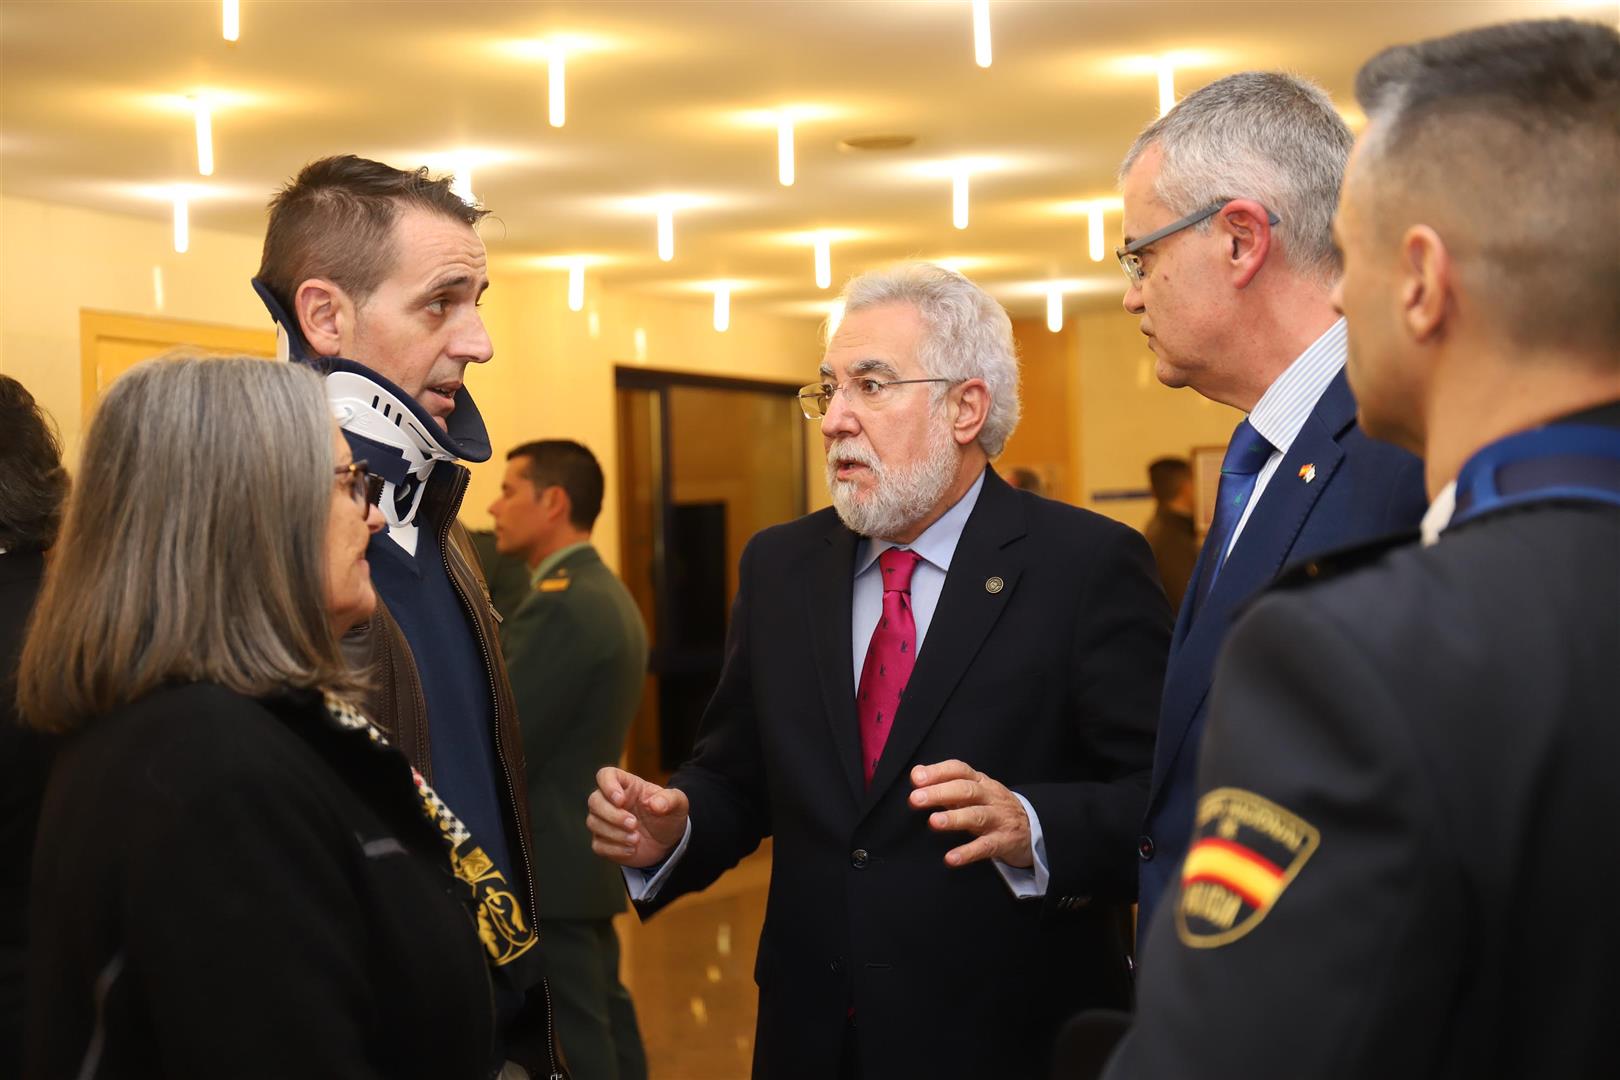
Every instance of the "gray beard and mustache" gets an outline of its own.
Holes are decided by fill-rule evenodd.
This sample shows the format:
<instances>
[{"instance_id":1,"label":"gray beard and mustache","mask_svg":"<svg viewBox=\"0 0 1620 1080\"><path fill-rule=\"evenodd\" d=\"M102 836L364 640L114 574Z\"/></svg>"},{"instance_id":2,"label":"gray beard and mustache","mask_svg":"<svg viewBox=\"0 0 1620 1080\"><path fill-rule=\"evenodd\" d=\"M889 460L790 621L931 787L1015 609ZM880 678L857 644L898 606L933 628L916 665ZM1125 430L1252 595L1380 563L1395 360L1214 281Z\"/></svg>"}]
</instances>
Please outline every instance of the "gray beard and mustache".
<instances>
[{"instance_id":1,"label":"gray beard and mustache","mask_svg":"<svg viewBox=\"0 0 1620 1080\"><path fill-rule=\"evenodd\" d=\"M882 464L865 440L842 439L827 449L826 474L828 487L836 512L845 526L861 536L892 540L908 531L911 526L927 517L948 491L956 475L961 453L945 423L932 425L927 452L919 462L893 467ZM871 490L862 494L856 481L840 481L836 475L836 461L857 462L868 467L872 477Z\"/></svg>"}]
</instances>

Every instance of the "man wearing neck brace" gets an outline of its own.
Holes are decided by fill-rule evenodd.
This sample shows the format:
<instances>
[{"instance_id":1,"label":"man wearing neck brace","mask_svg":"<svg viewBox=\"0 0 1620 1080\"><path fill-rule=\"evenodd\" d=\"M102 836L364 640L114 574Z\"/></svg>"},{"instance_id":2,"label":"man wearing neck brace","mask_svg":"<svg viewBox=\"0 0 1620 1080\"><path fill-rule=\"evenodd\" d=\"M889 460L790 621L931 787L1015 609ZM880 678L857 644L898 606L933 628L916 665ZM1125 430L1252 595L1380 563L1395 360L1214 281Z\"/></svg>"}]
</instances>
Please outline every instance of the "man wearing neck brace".
<instances>
[{"instance_id":1,"label":"man wearing neck brace","mask_svg":"<svg viewBox=\"0 0 1620 1080\"><path fill-rule=\"evenodd\" d=\"M457 514L471 475L461 461L486 461L492 453L485 426L463 382L467 366L490 361L493 349L477 307L488 284L485 247L473 228L487 212L451 193L449 181L346 155L312 162L272 200L261 266L253 284L277 323L280 357L312 366L325 375L329 401L355 456L382 480L379 504L388 527L372 538L367 555L379 600L375 616L343 642L352 662L373 676L366 712L445 800L495 864L489 873L508 906L496 919L478 915L480 933L490 950L501 1032L493 1048L492 1073L507 1059L539 1078L563 1075L552 1045L549 996L537 969L535 894L524 791L524 765L515 707L498 644L496 621L475 553Z\"/></svg>"}]
</instances>

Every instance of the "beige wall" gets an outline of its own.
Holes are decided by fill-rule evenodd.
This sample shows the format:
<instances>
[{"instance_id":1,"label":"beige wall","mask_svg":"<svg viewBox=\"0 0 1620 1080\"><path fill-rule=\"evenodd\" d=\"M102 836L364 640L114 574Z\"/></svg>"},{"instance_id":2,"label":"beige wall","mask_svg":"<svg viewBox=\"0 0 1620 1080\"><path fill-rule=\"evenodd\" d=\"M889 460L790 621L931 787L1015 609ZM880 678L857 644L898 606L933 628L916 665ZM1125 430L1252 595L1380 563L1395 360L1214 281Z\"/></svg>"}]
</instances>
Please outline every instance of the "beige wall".
<instances>
[{"instance_id":1,"label":"beige wall","mask_svg":"<svg viewBox=\"0 0 1620 1080\"><path fill-rule=\"evenodd\" d=\"M734 297L730 330L715 332L709 300L652 297L605 289L587 276L586 310L575 314L566 307L566 273L518 270L495 264L484 313L495 347L495 360L468 372L467 383L485 416L496 451L493 461L476 467L462 517L472 528L488 526L486 508L498 491L505 449L534 438L572 438L594 450L610 483L593 538L607 562L617 567L619 546L614 367L625 366L801 383L813 380L821 349L816 322L749 313L744 297ZM826 505L824 483L820 480L819 443L812 441L810 505ZM645 360L637 359L636 330L646 334ZM589 313L598 313L600 334L591 336ZM803 422L785 410L784 422Z\"/></svg>"},{"instance_id":2,"label":"beige wall","mask_svg":"<svg viewBox=\"0 0 1620 1080\"><path fill-rule=\"evenodd\" d=\"M600 456L611 487L617 474L613 369L618 365L795 382L811 381L822 347L816 322L751 313L744 293L734 300L730 332L714 332L708 299L655 297L607 289L588 276L586 312L567 311L565 273L532 270L496 260L484 311L496 349L495 360L469 372L468 383L487 419L497 457L476 469L463 516L474 527L488 526L486 508L497 492L505 448L536 437L575 437ZM166 220L127 217L24 199L0 197L0 370L23 381L58 420L70 460L76 460L81 433L79 312L88 308L264 329L268 320L248 284L258 262L259 238L195 229L188 255L173 254ZM1073 313L1067 328L1054 336L1035 320L1015 322L1024 364L1025 420L999 464L1047 466L1061 497L1139 526L1151 511L1146 501L1095 503L1096 491L1146 487L1146 463L1163 454L1185 455L1195 445L1224 445L1240 415L1186 390L1166 390L1153 376L1151 356L1132 319L1111 303ZM617 494L610 489L596 535L606 559L617 566L619 541ZM826 505L817 431L810 431L808 463L810 506ZM163 270L163 307L154 292L153 267ZM636 329L645 333L645 357L637 357ZM597 311L599 335L589 333L591 309Z\"/></svg>"},{"instance_id":3,"label":"beige wall","mask_svg":"<svg viewBox=\"0 0 1620 1080\"><path fill-rule=\"evenodd\" d=\"M1055 334L1048 330L1044 320L1014 319L1012 324L1020 361L1022 413L1020 423L995 465L1004 478L1016 467L1032 467L1048 485L1047 496L1078 504L1082 497L1083 478L1076 425L1073 421L1080 407L1077 336L1071 324Z\"/></svg>"},{"instance_id":4,"label":"beige wall","mask_svg":"<svg viewBox=\"0 0 1620 1080\"><path fill-rule=\"evenodd\" d=\"M650 297L606 290L588 278L587 311L575 314L566 308L566 274L519 269L496 261L484 311L496 349L494 361L470 370L467 383L485 415L496 452L493 461L476 467L462 515L471 527L488 527L486 508L497 493L506 447L539 437L576 438L600 456L611 487L595 537L607 561L616 567L619 547L613 369L616 364L800 382L811 381L820 353L819 328L813 320L771 317L748 311L745 295L734 298L731 330L715 333L709 300ZM258 265L261 238L193 229L188 254L174 254L168 220L123 216L18 198L0 197L0 371L23 381L58 422L70 463L77 460L81 434L80 310L85 308L263 329L271 324L249 283ZM812 452L811 506L826 505L817 452ZM638 361L634 337L638 327L646 333L646 359ZM152 268L163 271L163 304L158 306ZM600 335L590 335L588 311L598 312Z\"/></svg>"},{"instance_id":5,"label":"beige wall","mask_svg":"<svg viewBox=\"0 0 1620 1080\"><path fill-rule=\"evenodd\" d=\"M1225 445L1242 414L1232 408L1208 401L1189 389L1171 390L1159 383L1154 374L1152 355L1138 329L1137 320L1113 305L1078 312L1072 321L1077 341L1079 411L1076 438L1078 455L1083 465L1083 496L1079 504L1140 528L1152 514L1152 500L1095 502L1093 495L1098 491L1147 488L1146 466L1155 458L1168 455L1186 456L1193 446Z\"/></svg>"},{"instance_id":6,"label":"beige wall","mask_svg":"<svg viewBox=\"0 0 1620 1080\"><path fill-rule=\"evenodd\" d=\"M1225 445L1242 414L1185 390L1168 390L1154 376L1153 358L1135 320L1113 303L1098 302L1070 315L1063 330L1054 335L1041 319L1013 319L1021 366L1023 418L996 466L1005 475L1017 466L1032 466L1054 485L1052 495L1140 528L1152 514L1151 499L1096 501L1097 492L1147 489L1146 465L1162 455L1186 456L1194 446Z\"/></svg>"},{"instance_id":7,"label":"beige wall","mask_svg":"<svg viewBox=\"0 0 1620 1080\"><path fill-rule=\"evenodd\" d=\"M260 238L193 229L187 255L173 253L168 219L127 217L13 197L0 197L0 370L24 383L57 420L69 459L76 462L81 434L80 310L87 308L265 329L271 323L249 284L259 261ZM154 287L154 266L162 270L164 302L159 308Z\"/></svg>"}]
</instances>

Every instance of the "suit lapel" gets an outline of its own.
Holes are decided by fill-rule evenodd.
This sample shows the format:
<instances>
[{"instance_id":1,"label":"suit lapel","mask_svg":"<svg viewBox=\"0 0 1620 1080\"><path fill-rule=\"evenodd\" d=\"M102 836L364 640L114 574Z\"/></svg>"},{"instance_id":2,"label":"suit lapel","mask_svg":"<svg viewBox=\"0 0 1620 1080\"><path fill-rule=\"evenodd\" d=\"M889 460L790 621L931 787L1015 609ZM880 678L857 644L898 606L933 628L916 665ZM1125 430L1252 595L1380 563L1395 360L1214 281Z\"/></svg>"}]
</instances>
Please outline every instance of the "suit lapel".
<instances>
[{"instance_id":1,"label":"suit lapel","mask_svg":"<svg viewBox=\"0 0 1620 1080\"><path fill-rule=\"evenodd\" d=\"M810 613L813 656L833 743L853 799L860 801L864 791L852 669L852 598L854 563L860 540L833 517L832 525L815 555L806 583L806 605Z\"/></svg>"},{"instance_id":2,"label":"suit lapel","mask_svg":"<svg viewBox=\"0 0 1620 1080\"><path fill-rule=\"evenodd\" d=\"M864 815L896 780L935 722L1015 591L1023 568L1022 553L1014 542L1025 534L1024 510L1015 492L988 467L979 498L964 528L902 702L861 807ZM1002 580L999 588L987 584L993 577Z\"/></svg>"},{"instance_id":3,"label":"suit lapel","mask_svg":"<svg viewBox=\"0 0 1620 1080\"><path fill-rule=\"evenodd\" d=\"M1338 470L1345 454L1337 442L1355 421L1355 404L1342 369L1332 381L1269 481L1206 600L1189 619L1190 596L1182 608L1172 645L1155 754L1156 762L1150 804L1180 751L1192 719L1209 692L1215 659L1236 610L1278 575L1285 566L1306 520ZM1211 553L1207 548L1200 553L1199 571ZM1314 479L1306 482L1301 473L1314 467Z\"/></svg>"},{"instance_id":4,"label":"suit lapel","mask_svg":"<svg viewBox=\"0 0 1620 1080\"><path fill-rule=\"evenodd\" d=\"M1183 601L1178 611L1170 646L1172 655L1179 649L1189 633L1193 620L1193 609L1198 606L1196 602L1196 592L1205 572L1205 561L1210 555L1210 547L1205 543L1201 547L1189 580L1189 585L1183 597Z\"/></svg>"}]
</instances>

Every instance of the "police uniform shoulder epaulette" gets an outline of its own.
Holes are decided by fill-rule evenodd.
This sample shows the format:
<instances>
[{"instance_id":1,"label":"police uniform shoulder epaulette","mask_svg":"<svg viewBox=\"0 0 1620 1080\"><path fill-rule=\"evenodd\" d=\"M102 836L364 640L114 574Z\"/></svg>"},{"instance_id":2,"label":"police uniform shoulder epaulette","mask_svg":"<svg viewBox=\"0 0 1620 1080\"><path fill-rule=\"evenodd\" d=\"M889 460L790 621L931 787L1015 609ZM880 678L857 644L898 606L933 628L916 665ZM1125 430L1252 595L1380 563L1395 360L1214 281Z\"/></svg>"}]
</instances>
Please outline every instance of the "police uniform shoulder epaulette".
<instances>
[{"instance_id":1,"label":"police uniform shoulder epaulette","mask_svg":"<svg viewBox=\"0 0 1620 1080\"><path fill-rule=\"evenodd\" d=\"M1415 532L1403 532L1335 550L1290 566L1274 582L1272 589L1286 590L1347 575L1375 563L1389 552L1418 542L1419 534Z\"/></svg>"},{"instance_id":2,"label":"police uniform shoulder epaulette","mask_svg":"<svg viewBox=\"0 0 1620 1080\"><path fill-rule=\"evenodd\" d=\"M571 585L571 579L566 568L555 571L552 575L538 581L535 587L536 591L543 593L565 592Z\"/></svg>"}]
</instances>

